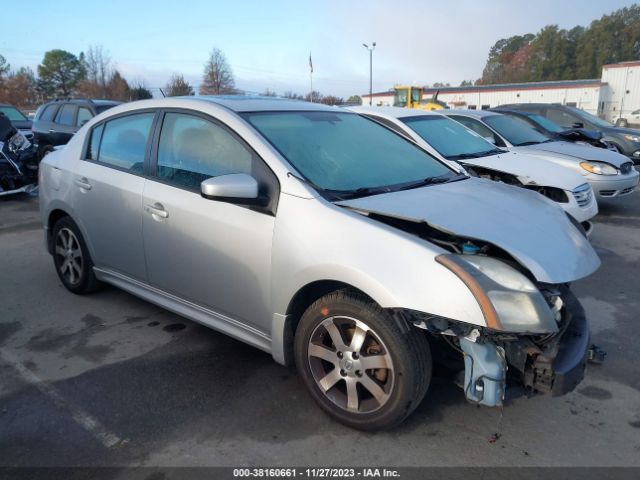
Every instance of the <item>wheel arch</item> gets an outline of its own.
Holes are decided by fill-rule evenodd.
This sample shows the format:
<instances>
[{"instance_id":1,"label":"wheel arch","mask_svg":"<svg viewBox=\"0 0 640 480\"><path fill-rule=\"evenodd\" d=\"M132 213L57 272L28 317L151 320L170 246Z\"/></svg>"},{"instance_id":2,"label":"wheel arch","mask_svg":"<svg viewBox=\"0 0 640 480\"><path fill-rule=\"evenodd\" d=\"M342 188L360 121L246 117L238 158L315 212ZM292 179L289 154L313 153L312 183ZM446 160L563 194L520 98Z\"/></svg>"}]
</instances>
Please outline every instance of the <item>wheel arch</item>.
<instances>
[{"instance_id":1,"label":"wheel arch","mask_svg":"<svg viewBox=\"0 0 640 480\"><path fill-rule=\"evenodd\" d=\"M301 318L307 308L320 298L330 293L340 290L347 289L365 296L375 302L373 298L365 292L351 284L340 281L324 279L310 282L298 289L289 302L286 311L284 315L275 315L272 329L273 351L273 355L275 360L285 365L293 365L294 361L294 353L293 349L295 333Z\"/></svg>"},{"instance_id":2,"label":"wheel arch","mask_svg":"<svg viewBox=\"0 0 640 480\"><path fill-rule=\"evenodd\" d=\"M64 210L60 208L55 208L49 213L46 226L47 236L46 240L47 242L47 249L50 254L53 254L53 228L56 223L62 218L67 217L71 217L69 213Z\"/></svg>"}]
</instances>

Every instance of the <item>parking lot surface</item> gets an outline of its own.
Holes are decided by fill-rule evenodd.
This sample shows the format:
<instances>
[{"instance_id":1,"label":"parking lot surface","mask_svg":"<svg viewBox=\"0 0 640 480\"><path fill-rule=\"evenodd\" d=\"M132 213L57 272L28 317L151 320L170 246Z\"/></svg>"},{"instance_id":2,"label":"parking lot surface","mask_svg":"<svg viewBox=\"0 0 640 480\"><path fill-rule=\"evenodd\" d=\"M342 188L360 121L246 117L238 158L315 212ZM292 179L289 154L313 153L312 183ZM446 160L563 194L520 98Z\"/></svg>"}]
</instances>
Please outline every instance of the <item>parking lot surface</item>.
<instances>
[{"instance_id":1,"label":"parking lot surface","mask_svg":"<svg viewBox=\"0 0 640 480\"><path fill-rule=\"evenodd\" d=\"M478 408L466 402L462 392L448 380L435 378L424 402L402 426L390 432L364 433L346 428L328 418L315 405L292 370L275 364L269 355L110 287L89 296L75 296L64 289L45 250L36 197L0 198L0 466L237 466L244 465L457 466L640 466L640 358L638 313L640 309L640 193L628 198L601 206L592 241L604 263L597 273L573 285L589 317L594 342L609 353L604 365L589 365L585 381L568 396L523 398L504 408L502 420L500 409ZM495 442L488 441L495 432L501 433Z\"/></svg>"}]
</instances>

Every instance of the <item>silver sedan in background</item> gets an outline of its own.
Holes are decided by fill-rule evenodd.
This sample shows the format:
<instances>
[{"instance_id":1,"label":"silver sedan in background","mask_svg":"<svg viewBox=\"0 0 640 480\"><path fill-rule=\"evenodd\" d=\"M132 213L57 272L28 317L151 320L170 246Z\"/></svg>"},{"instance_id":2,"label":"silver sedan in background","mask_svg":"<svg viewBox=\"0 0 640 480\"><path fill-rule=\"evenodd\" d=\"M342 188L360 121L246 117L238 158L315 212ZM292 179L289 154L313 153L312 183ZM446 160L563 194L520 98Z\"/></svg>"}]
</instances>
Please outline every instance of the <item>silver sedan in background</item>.
<instances>
[{"instance_id":1,"label":"silver sedan in background","mask_svg":"<svg viewBox=\"0 0 640 480\"><path fill-rule=\"evenodd\" d=\"M511 150L531 153L572 169L582 174L592 187L598 199L607 199L625 196L633 192L639 181L639 173L634 169L633 162L624 155L605 149L552 139L541 133L519 118L490 111L476 110L446 110L444 114L473 130L499 147L505 147Z\"/></svg>"},{"instance_id":2,"label":"silver sedan in background","mask_svg":"<svg viewBox=\"0 0 640 480\"><path fill-rule=\"evenodd\" d=\"M354 113L315 104L269 98L233 97L188 97L141 101L118 106L88 121L64 148L44 157L40 171L41 212L46 231L46 243L61 283L74 294L89 293L103 281L270 353L278 363L294 363L312 398L332 417L355 428L376 429L397 425L415 409L427 392L437 351L447 350L470 403L492 406L501 405L513 382L531 391L558 395L572 390L581 381L590 337L585 315L568 284L593 272L600 266L598 257L576 224L555 204L537 193L464 175L396 133Z\"/></svg>"}]
</instances>

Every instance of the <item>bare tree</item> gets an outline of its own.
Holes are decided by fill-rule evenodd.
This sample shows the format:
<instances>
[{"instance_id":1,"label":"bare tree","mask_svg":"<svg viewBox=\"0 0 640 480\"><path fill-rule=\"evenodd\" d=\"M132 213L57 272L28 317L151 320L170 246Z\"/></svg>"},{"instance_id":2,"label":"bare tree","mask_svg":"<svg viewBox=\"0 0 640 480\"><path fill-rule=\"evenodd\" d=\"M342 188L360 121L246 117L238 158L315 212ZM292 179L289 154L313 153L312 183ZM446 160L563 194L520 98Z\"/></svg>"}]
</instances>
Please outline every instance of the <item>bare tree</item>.
<instances>
[{"instance_id":1,"label":"bare tree","mask_svg":"<svg viewBox=\"0 0 640 480\"><path fill-rule=\"evenodd\" d=\"M16 72L11 72L0 84L0 101L21 107L34 107L39 101L37 88L37 84L34 73L31 69L23 67Z\"/></svg>"},{"instance_id":2,"label":"bare tree","mask_svg":"<svg viewBox=\"0 0 640 480\"><path fill-rule=\"evenodd\" d=\"M306 98L302 95L298 94L291 91L287 91L283 93L283 98L291 99L296 100L303 100Z\"/></svg>"},{"instance_id":3,"label":"bare tree","mask_svg":"<svg viewBox=\"0 0 640 480\"><path fill-rule=\"evenodd\" d=\"M217 95L235 93L235 83L232 70L223 52L217 48L213 48L208 60L205 65L203 79L202 83L198 92L205 95L212 94Z\"/></svg>"},{"instance_id":4,"label":"bare tree","mask_svg":"<svg viewBox=\"0 0 640 480\"><path fill-rule=\"evenodd\" d=\"M114 75L113 66L109 52L101 45L90 46L86 53L83 57L87 74L86 80L98 87L92 90L102 91L97 95L90 96L98 96L107 97L107 85ZM91 86L86 89L91 90Z\"/></svg>"},{"instance_id":5,"label":"bare tree","mask_svg":"<svg viewBox=\"0 0 640 480\"><path fill-rule=\"evenodd\" d=\"M268 87L261 95L262 96L273 97L277 97L277 93L275 91L271 91Z\"/></svg>"},{"instance_id":6,"label":"bare tree","mask_svg":"<svg viewBox=\"0 0 640 480\"><path fill-rule=\"evenodd\" d=\"M192 86L184 79L183 75L174 74L171 78L167 84L165 88L165 95L169 97L174 96L188 96L194 94L194 90Z\"/></svg>"}]
</instances>

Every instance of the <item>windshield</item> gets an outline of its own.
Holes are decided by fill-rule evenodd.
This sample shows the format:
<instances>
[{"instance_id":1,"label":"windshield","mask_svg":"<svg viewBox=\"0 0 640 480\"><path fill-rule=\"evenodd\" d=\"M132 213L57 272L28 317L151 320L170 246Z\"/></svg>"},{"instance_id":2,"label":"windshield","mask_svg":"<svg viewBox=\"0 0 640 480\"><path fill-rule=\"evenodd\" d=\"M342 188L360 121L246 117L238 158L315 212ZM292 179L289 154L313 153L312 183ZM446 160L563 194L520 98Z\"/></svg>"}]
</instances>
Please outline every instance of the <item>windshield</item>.
<instances>
[{"instance_id":1,"label":"windshield","mask_svg":"<svg viewBox=\"0 0 640 480\"><path fill-rule=\"evenodd\" d=\"M528 114L528 118L532 120L535 123L539 125L546 130L555 133L559 133L565 130L557 124L550 120L540 115L536 114Z\"/></svg>"},{"instance_id":2,"label":"windshield","mask_svg":"<svg viewBox=\"0 0 640 480\"><path fill-rule=\"evenodd\" d=\"M331 193L345 192L360 196L400 189L405 185L436 177L457 177L456 173L409 141L373 121L352 113L343 112L309 111L293 112L268 112L246 113L242 116L252 125L314 186Z\"/></svg>"},{"instance_id":3,"label":"windshield","mask_svg":"<svg viewBox=\"0 0 640 480\"><path fill-rule=\"evenodd\" d=\"M567 107L576 115L584 120L593 124L599 127L608 128L613 127L613 124L601 119L598 117L584 111L576 107Z\"/></svg>"},{"instance_id":4,"label":"windshield","mask_svg":"<svg viewBox=\"0 0 640 480\"><path fill-rule=\"evenodd\" d=\"M439 153L444 157L451 160L474 157L480 157L500 153L496 147L476 133L468 129L459 123L443 116L435 115L427 115L423 116L407 117L399 119L413 130Z\"/></svg>"},{"instance_id":5,"label":"windshield","mask_svg":"<svg viewBox=\"0 0 640 480\"><path fill-rule=\"evenodd\" d=\"M398 107L405 107L407 106L408 94L408 90L406 89L398 89L395 93L393 106Z\"/></svg>"},{"instance_id":6,"label":"windshield","mask_svg":"<svg viewBox=\"0 0 640 480\"><path fill-rule=\"evenodd\" d=\"M28 120L27 117L14 107L8 106L0 106L0 113L4 114L10 121L24 121Z\"/></svg>"},{"instance_id":7,"label":"windshield","mask_svg":"<svg viewBox=\"0 0 640 480\"><path fill-rule=\"evenodd\" d=\"M524 120L516 117L505 115L487 115L481 119L503 137L507 139L512 145L517 146L533 145L549 141L549 137L537 131Z\"/></svg>"}]
</instances>

